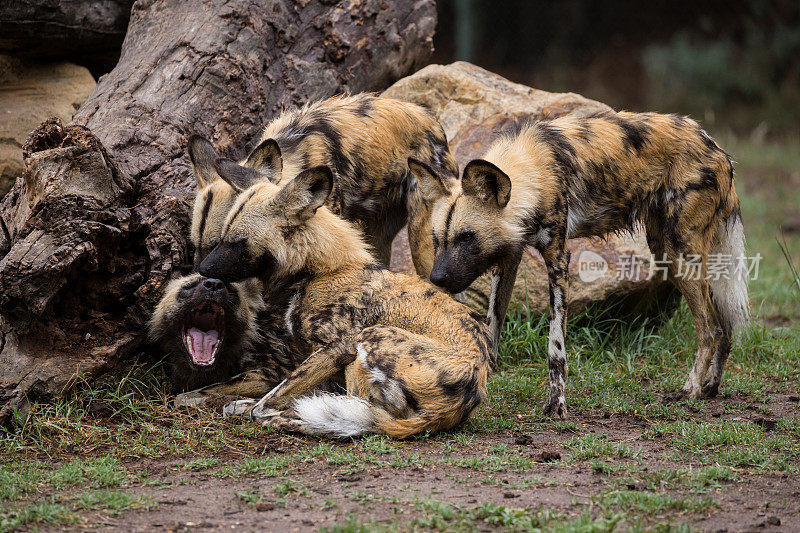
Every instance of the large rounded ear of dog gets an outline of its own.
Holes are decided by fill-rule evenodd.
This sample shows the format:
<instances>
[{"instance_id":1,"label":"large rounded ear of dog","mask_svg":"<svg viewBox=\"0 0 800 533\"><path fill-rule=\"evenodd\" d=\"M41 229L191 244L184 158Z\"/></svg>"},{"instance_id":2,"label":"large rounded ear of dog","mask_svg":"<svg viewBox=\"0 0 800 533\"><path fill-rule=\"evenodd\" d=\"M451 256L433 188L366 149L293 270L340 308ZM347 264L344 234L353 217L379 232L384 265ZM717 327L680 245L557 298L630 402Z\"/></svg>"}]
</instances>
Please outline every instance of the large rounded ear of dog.
<instances>
[{"instance_id":1,"label":"large rounded ear of dog","mask_svg":"<svg viewBox=\"0 0 800 533\"><path fill-rule=\"evenodd\" d=\"M441 197L448 195L448 191L435 171L424 163L413 158L408 158L408 164L411 178L408 187L408 191L411 192L418 189L424 200L433 201Z\"/></svg>"},{"instance_id":2,"label":"large rounded ear of dog","mask_svg":"<svg viewBox=\"0 0 800 533\"><path fill-rule=\"evenodd\" d=\"M198 135L194 135L189 138L187 149L188 153L193 169L193 173L200 188L203 188L220 178L214 168L214 164L219 156L212 144L204 138Z\"/></svg>"},{"instance_id":3,"label":"large rounded ear of dog","mask_svg":"<svg viewBox=\"0 0 800 533\"><path fill-rule=\"evenodd\" d=\"M298 222L302 222L312 217L318 208L324 205L331 193L333 186L333 176L331 170L326 166L319 166L304 171L299 174L290 182L275 196L273 201L282 207L287 217Z\"/></svg>"},{"instance_id":4,"label":"large rounded ear of dog","mask_svg":"<svg viewBox=\"0 0 800 533\"><path fill-rule=\"evenodd\" d=\"M266 139L249 153L244 163L244 166L254 169L266 175L270 182L276 184L281 181L282 171L282 156L281 151L277 143L274 139Z\"/></svg>"},{"instance_id":5,"label":"large rounded ear of dog","mask_svg":"<svg viewBox=\"0 0 800 533\"><path fill-rule=\"evenodd\" d=\"M501 208L505 207L510 199L511 189L511 181L507 174L490 162L480 159L476 159L469 162L463 170L462 187L466 195L475 197L485 202L491 203Z\"/></svg>"},{"instance_id":6,"label":"large rounded ear of dog","mask_svg":"<svg viewBox=\"0 0 800 533\"><path fill-rule=\"evenodd\" d=\"M245 190L254 184L262 180L264 176L256 170L252 168L242 166L231 160L224 158L217 158L214 163L214 168L216 172L221 178L238 192Z\"/></svg>"}]
</instances>

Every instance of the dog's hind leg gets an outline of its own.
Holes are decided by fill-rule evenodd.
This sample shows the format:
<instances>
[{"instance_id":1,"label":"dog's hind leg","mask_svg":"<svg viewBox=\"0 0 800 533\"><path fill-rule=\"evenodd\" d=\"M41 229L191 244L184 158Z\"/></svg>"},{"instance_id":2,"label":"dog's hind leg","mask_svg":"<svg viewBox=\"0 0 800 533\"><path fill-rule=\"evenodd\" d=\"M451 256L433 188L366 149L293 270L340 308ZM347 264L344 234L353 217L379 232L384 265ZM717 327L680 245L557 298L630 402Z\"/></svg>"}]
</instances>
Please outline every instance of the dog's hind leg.
<instances>
[{"instance_id":1,"label":"dog's hind leg","mask_svg":"<svg viewBox=\"0 0 800 533\"><path fill-rule=\"evenodd\" d=\"M712 306L709 285L706 279L696 280L677 278L676 285L686 300L688 306L692 313L698 341L698 346L694 364L685 384L681 389L682 393L693 399L699 398L702 394L702 386L704 382L721 336L721 330L718 325L715 313Z\"/></svg>"}]
</instances>

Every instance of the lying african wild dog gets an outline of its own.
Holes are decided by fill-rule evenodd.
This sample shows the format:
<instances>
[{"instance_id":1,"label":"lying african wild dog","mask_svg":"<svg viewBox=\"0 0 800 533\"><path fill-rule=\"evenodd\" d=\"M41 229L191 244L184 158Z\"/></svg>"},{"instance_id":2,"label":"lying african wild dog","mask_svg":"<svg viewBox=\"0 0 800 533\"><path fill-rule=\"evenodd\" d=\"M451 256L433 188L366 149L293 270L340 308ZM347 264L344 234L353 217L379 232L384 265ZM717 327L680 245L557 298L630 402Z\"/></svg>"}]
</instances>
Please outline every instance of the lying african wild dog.
<instances>
[{"instance_id":1,"label":"lying african wild dog","mask_svg":"<svg viewBox=\"0 0 800 533\"><path fill-rule=\"evenodd\" d=\"M524 245L532 245L541 252L547 267L550 289L549 394L544 413L565 417L565 309L569 255L566 238L599 235L643 225L652 255L670 260L669 277L683 295L693 315L698 338L697 358L681 393L692 398L717 394L734 331L748 319L747 274L734 266L744 259L744 235L730 157L693 121L682 116L620 112L582 118L570 115L525 126L519 133L498 138L483 157L467 164L457 187L443 187L434 170L418 162L409 161L427 200L433 202L432 223L435 257L430 280L454 294L464 290L482 273L493 268L489 321L496 348ZM677 276L681 254L702 256L702 276L697 279ZM724 254L728 274L710 284L706 277L709 253Z\"/></svg>"},{"instance_id":2,"label":"lying african wild dog","mask_svg":"<svg viewBox=\"0 0 800 533\"><path fill-rule=\"evenodd\" d=\"M259 369L256 373L243 376L237 382L218 386L212 392L216 395L245 395L251 390L257 395L262 394L266 384L276 385L303 360L288 349L282 325L282 308L287 302L281 302L280 295L288 290L276 290L276 294L268 301L264 300L262 283L252 278L239 283L226 284L194 273L171 281L148 324L149 341L167 354L168 371L175 391L184 391L222 382L241 372L253 368Z\"/></svg>"},{"instance_id":3,"label":"lying african wild dog","mask_svg":"<svg viewBox=\"0 0 800 533\"><path fill-rule=\"evenodd\" d=\"M327 206L364 229L368 241L384 264L388 264L393 239L410 213L409 234L429 236L429 213L409 178L406 160L409 155L423 159L450 181L457 179L457 170L442 128L430 112L416 105L365 94L321 100L296 111L284 113L264 128L259 145L239 164L219 157L211 143L197 136L190 139L188 151L199 190L193 206L190 239L194 247L195 268L218 243L222 227L240 191L263 179L278 183L284 175L294 177L300 170L327 163L335 170L334 193L328 198ZM199 280L193 275L171 282L150 323L150 339L168 355L171 379L179 390L204 386L230 377L245 366L250 355L280 373L268 372L271 380L296 364L286 353L282 338L282 317L273 314L274 304L266 307L261 295L263 288L252 280L219 288L216 279ZM413 256L418 269L427 276L433 257L430 239L416 238ZM257 317L246 323L235 319L239 314ZM216 323L228 320L226 327ZM273 295L280 292L273 286Z\"/></svg>"},{"instance_id":4,"label":"lying african wild dog","mask_svg":"<svg viewBox=\"0 0 800 533\"><path fill-rule=\"evenodd\" d=\"M392 240L407 221L413 260L418 273L427 277L433 258L430 236L428 204L422 201L408 172L407 157L425 161L445 182L456 181L458 171L443 130L434 115L418 105L362 93L348 96L338 96L312 103L296 111L285 112L264 127L259 145L240 163L221 158L208 141L196 136L191 138L188 149L195 176L201 189L195 199L191 236L195 248L195 266L219 242L221 229L238 195L253 184L263 180L279 183L284 176L292 178L304 170L321 165L330 166L334 175L334 188L326 204L333 212L358 225L381 263L389 265ZM257 224L251 231L259 232Z\"/></svg>"},{"instance_id":5,"label":"lying african wild dog","mask_svg":"<svg viewBox=\"0 0 800 533\"><path fill-rule=\"evenodd\" d=\"M400 439L427 430L443 430L463 422L486 396L486 382L494 360L486 326L479 315L418 277L395 273L375 264L357 228L324 207L335 184L328 167L317 167L304 171L281 189L266 181L253 186L238 198L222 232L221 241L199 266L200 274L234 283L243 277L260 276L266 284L290 283L296 286L284 314L292 348L310 356L289 377L258 402L254 400L236 402L227 411L242 413L244 407L265 424L310 434L344 437L377 431ZM348 395L317 394L303 397L325 380L344 370Z\"/></svg>"}]
</instances>

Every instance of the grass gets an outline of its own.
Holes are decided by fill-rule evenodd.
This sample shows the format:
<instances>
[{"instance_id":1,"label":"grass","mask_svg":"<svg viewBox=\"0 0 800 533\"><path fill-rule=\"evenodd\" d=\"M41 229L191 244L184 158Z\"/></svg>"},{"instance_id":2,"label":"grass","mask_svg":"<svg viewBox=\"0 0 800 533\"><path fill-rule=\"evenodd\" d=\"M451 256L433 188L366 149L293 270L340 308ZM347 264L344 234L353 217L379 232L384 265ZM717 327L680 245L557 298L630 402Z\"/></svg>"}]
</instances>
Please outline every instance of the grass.
<instances>
[{"instance_id":1,"label":"grass","mask_svg":"<svg viewBox=\"0 0 800 533\"><path fill-rule=\"evenodd\" d=\"M625 458L637 455L637 451L631 450L629 446L621 442L613 442L601 435L593 434L588 434L577 436L565 442L565 446L572 450L572 460L578 461L582 460L600 458Z\"/></svg>"},{"instance_id":2,"label":"grass","mask_svg":"<svg viewBox=\"0 0 800 533\"><path fill-rule=\"evenodd\" d=\"M97 488L114 487L118 486L126 479L126 470L120 466L119 461L113 457L105 456L70 461L55 468L43 462L37 461L26 462L22 461L11 462L0 465L0 501L11 500L16 500L33 491L41 484L49 485L56 489L63 489L77 486Z\"/></svg>"},{"instance_id":3,"label":"grass","mask_svg":"<svg viewBox=\"0 0 800 533\"><path fill-rule=\"evenodd\" d=\"M78 516L65 506L54 502L51 500L32 504L8 511L0 511L0 532L7 532L14 531L23 527L33 525L45 525L68 524L78 521Z\"/></svg>"},{"instance_id":4,"label":"grass","mask_svg":"<svg viewBox=\"0 0 800 533\"><path fill-rule=\"evenodd\" d=\"M81 494L76 497L73 503L76 509L95 510L100 510L113 515L118 514L126 510L134 508L149 508L152 504L151 500L120 491L108 490L100 490Z\"/></svg>"},{"instance_id":5,"label":"grass","mask_svg":"<svg viewBox=\"0 0 800 533\"><path fill-rule=\"evenodd\" d=\"M321 528L321 532L336 533L355 533L379 531L436 531L463 532L482 531L488 528L510 531L566 533L596 533L618 531L622 525L628 531L689 531L683 524L658 523L643 527L640 522L631 521L631 517L619 512L608 512L596 518L586 511L573 517L544 508L538 509L521 508L485 502L471 507L461 507L450 503L428 498L405 503L413 508L419 515L406 523L400 518L387 522L365 521L354 513L350 514L338 525ZM638 499L612 494L603 502L603 506L614 506L629 509L655 507L657 499L670 508L685 510L701 509L710 504L704 501L695 503L663 497L659 499L646 497Z\"/></svg>"},{"instance_id":6,"label":"grass","mask_svg":"<svg viewBox=\"0 0 800 533\"><path fill-rule=\"evenodd\" d=\"M184 463L180 468L186 471L200 471L209 469L217 465L218 461L217 457L209 457L205 458L200 458Z\"/></svg>"},{"instance_id":7,"label":"grass","mask_svg":"<svg viewBox=\"0 0 800 533\"><path fill-rule=\"evenodd\" d=\"M758 278L751 283L753 323L736 343L726 371L720 399L664 403L664 392L679 389L692 365L696 343L690 314L683 303L669 320L629 323L608 312L569 318L567 339L568 359L567 403L573 417L563 422L543 419L541 411L547 384L547 319L515 308L504 326L498 368L489 383L489 398L467 423L452 431L398 442L375 434L343 443L279 434L238 418L224 419L209 411L172 409L160 365L136 364L127 373L80 386L73 394L50 404L35 404L17 427L0 429L0 532L48 525L87 528L103 517L159 505L153 491L168 490L208 479L231 485L230 496L247 513L264 501L297 514L313 507L338 516L328 531L478 530L488 528L528 531L687 531L686 521L715 512L721 492L762 478L800 474L800 422L784 398L800 394L800 281L796 264L800 259L800 232L779 229L799 214L795 196L800 184L800 152L797 140L767 143L757 139L723 138L720 142L739 160L737 181L748 238L748 253L763 255ZM573 502L550 509L503 504L506 491L536 494L537 501L566 490ZM563 458L542 464L536 456L543 450L513 443L517 433L533 434ZM436 493L445 490L468 494L483 490L492 496L466 503ZM382 475L402 473L402 483L387 493ZM775 421L768 429L748 421L757 416ZM372 520L363 510L386 512L382 520ZM615 432L620 422L627 424L628 433Z\"/></svg>"},{"instance_id":8,"label":"grass","mask_svg":"<svg viewBox=\"0 0 800 533\"><path fill-rule=\"evenodd\" d=\"M797 465L792 463L800 454L796 437L790 433L778 432L767 433L760 427L749 422L729 421L717 423L710 423L691 421L661 422L655 424L649 434L651 438L662 438L670 445L675 447L677 455L696 461L701 464L715 464L734 467L749 467L767 470L798 470Z\"/></svg>"},{"instance_id":9,"label":"grass","mask_svg":"<svg viewBox=\"0 0 800 533\"><path fill-rule=\"evenodd\" d=\"M713 508L715 505L710 497L694 498L681 498L669 494L639 491L619 490L604 493L591 499L594 503L602 508L610 508L617 509L629 515L636 513L643 513L647 515L656 515L661 512L670 510L679 511L699 512Z\"/></svg>"}]
</instances>

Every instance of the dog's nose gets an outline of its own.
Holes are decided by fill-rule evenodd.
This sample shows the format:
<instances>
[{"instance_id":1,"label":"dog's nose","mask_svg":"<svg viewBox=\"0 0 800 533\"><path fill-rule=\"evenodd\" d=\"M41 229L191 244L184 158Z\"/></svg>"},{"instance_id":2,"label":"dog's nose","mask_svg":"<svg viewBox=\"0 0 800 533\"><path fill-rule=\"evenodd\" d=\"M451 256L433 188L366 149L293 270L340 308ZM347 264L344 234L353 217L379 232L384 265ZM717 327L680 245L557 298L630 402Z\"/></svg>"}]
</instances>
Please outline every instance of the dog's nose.
<instances>
[{"instance_id":1,"label":"dog's nose","mask_svg":"<svg viewBox=\"0 0 800 533\"><path fill-rule=\"evenodd\" d=\"M447 272L443 270L435 270L431 272L430 278L431 282L438 286L443 286L447 283L448 279Z\"/></svg>"},{"instance_id":2,"label":"dog's nose","mask_svg":"<svg viewBox=\"0 0 800 533\"><path fill-rule=\"evenodd\" d=\"M224 288L224 284L220 279L209 278L204 281L204 287L210 292L214 292L222 290Z\"/></svg>"}]
</instances>

